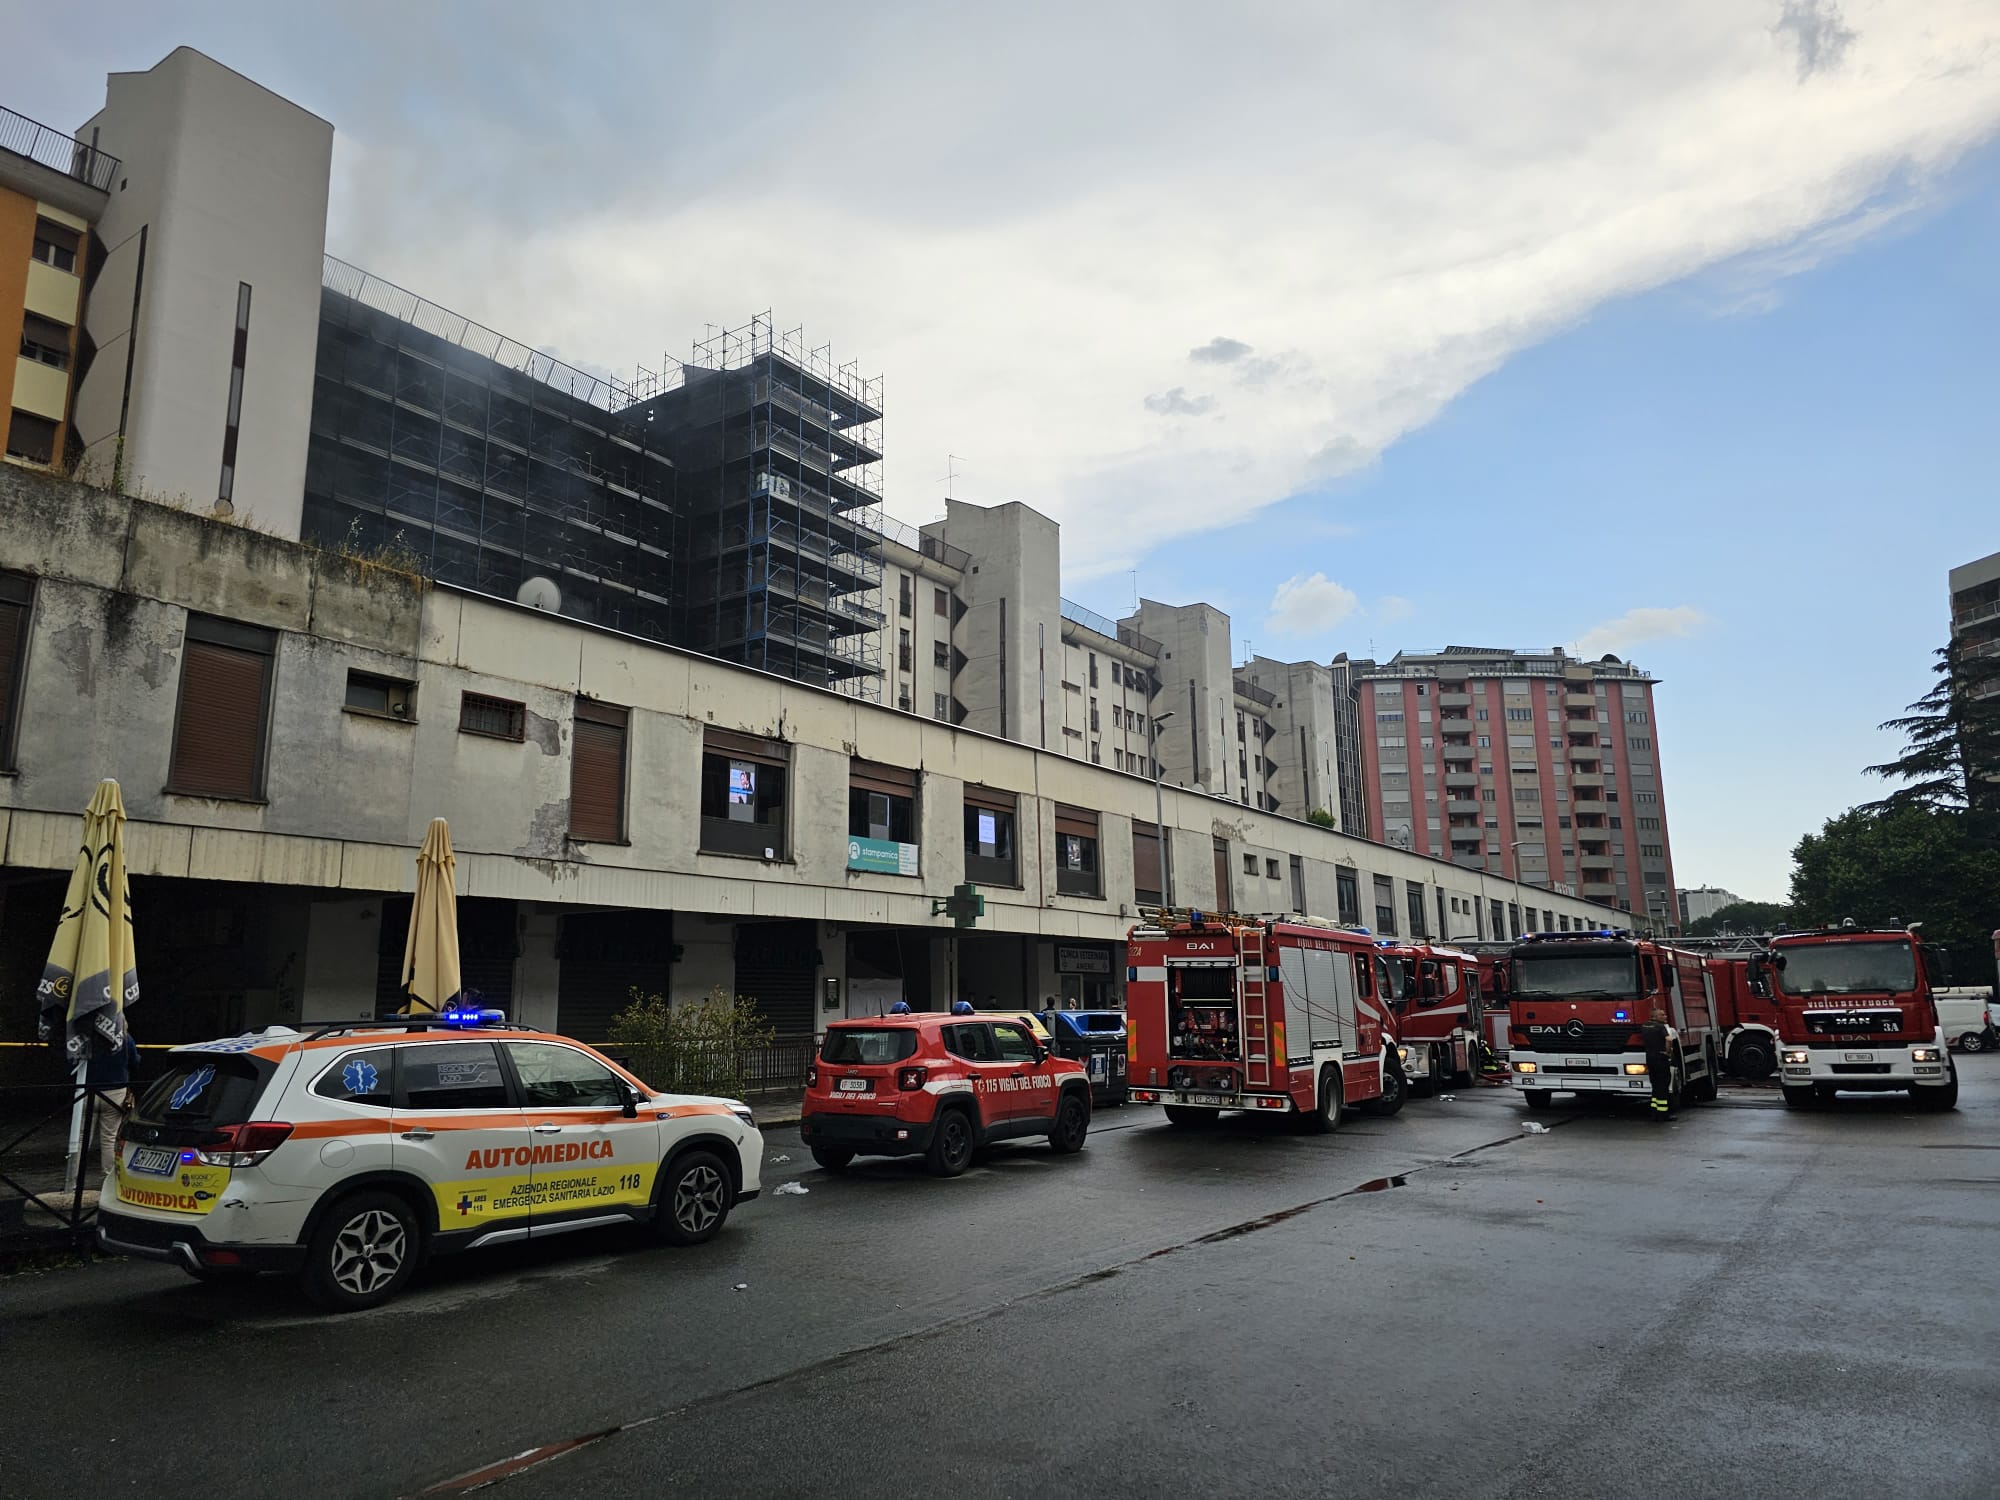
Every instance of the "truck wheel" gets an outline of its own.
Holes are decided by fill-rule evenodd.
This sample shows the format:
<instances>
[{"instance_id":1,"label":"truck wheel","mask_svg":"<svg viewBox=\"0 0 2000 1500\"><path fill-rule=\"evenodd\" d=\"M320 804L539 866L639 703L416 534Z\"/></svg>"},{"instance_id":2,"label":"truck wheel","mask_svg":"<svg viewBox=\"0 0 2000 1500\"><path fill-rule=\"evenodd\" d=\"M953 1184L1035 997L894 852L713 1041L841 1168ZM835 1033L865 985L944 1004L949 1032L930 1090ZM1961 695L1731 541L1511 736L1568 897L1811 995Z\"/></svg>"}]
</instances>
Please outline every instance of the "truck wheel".
<instances>
[{"instance_id":1,"label":"truck wheel","mask_svg":"<svg viewBox=\"0 0 2000 1500\"><path fill-rule=\"evenodd\" d=\"M1363 1107L1368 1113L1380 1117L1391 1117L1398 1113L1407 1100L1409 1089L1399 1063L1391 1058L1383 1069L1382 1092L1380 1096Z\"/></svg>"},{"instance_id":2,"label":"truck wheel","mask_svg":"<svg viewBox=\"0 0 2000 1500\"><path fill-rule=\"evenodd\" d=\"M1524 1089L1523 1097L1529 1110L1539 1112L1549 1110L1552 1105L1552 1091L1545 1089Z\"/></svg>"},{"instance_id":3,"label":"truck wheel","mask_svg":"<svg viewBox=\"0 0 2000 1500\"><path fill-rule=\"evenodd\" d=\"M1943 1087L1914 1089L1912 1095L1913 1101L1922 1109L1933 1112L1947 1112L1955 1109L1958 1103L1959 1083L1954 1066Z\"/></svg>"},{"instance_id":4,"label":"truck wheel","mask_svg":"<svg viewBox=\"0 0 2000 1500\"><path fill-rule=\"evenodd\" d=\"M949 1108L939 1116L926 1160L927 1168L933 1176L954 1177L963 1173L970 1163L976 1142L973 1126L966 1112L958 1108Z\"/></svg>"},{"instance_id":5,"label":"truck wheel","mask_svg":"<svg viewBox=\"0 0 2000 1500\"><path fill-rule=\"evenodd\" d=\"M399 1291L413 1273L421 1253L421 1231L410 1205L395 1193L377 1191L359 1193L334 1205L322 1220L310 1244L300 1280L308 1299L328 1311L354 1311L377 1305Z\"/></svg>"},{"instance_id":6,"label":"truck wheel","mask_svg":"<svg viewBox=\"0 0 2000 1500\"><path fill-rule=\"evenodd\" d=\"M1413 1097L1423 1098L1432 1097L1442 1091L1442 1076L1439 1071L1436 1049L1426 1048L1422 1054L1424 1072L1422 1077L1410 1081L1410 1091Z\"/></svg>"},{"instance_id":7,"label":"truck wheel","mask_svg":"<svg viewBox=\"0 0 2000 1500\"><path fill-rule=\"evenodd\" d=\"M1477 1069L1476 1043L1468 1040L1466 1044L1466 1067L1460 1070L1454 1066L1450 1076L1451 1085L1455 1088L1464 1088L1472 1086L1475 1081ZM1452 1060L1455 1066L1456 1058L1454 1050Z\"/></svg>"},{"instance_id":8,"label":"truck wheel","mask_svg":"<svg viewBox=\"0 0 2000 1500\"><path fill-rule=\"evenodd\" d=\"M1828 1083L1818 1083L1813 1086L1816 1098L1819 1102L1830 1104L1835 1101L1838 1090L1836 1085Z\"/></svg>"},{"instance_id":9,"label":"truck wheel","mask_svg":"<svg viewBox=\"0 0 2000 1500\"><path fill-rule=\"evenodd\" d=\"M844 1170L852 1161L856 1153L851 1149L832 1146L815 1146L810 1150L814 1161L822 1168L830 1172L839 1172Z\"/></svg>"},{"instance_id":10,"label":"truck wheel","mask_svg":"<svg viewBox=\"0 0 2000 1500\"><path fill-rule=\"evenodd\" d=\"M1781 1089L1784 1101L1787 1106L1795 1108L1804 1108L1813 1105L1818 1098L1812 1085L1796 1085L1784 1084Z\"/></svg>"},{"instance_id":11,"label":"truck wheel","mask_svg":"<svg viewBox=\"0 0 2000 1500\"><path fill-rule=\"evenodd\" d=\"M1090 1110L1087 1098L1080 1089L1072 1088L1063 1093L1054 1126L1049 1135L1049 1141L1053 1152L1057 1154L1073 1154L1081 1150L1085 1144L1090 1118Z\"/></svg>"},{"instance_id":12,"label":"truck wheel","mask_svg":"<svg viewBox=\"0 0 2000 1500\"><path fill-rule=\"evenodd\" d=\"M1210 1109L1172 1104L1166 1104L1164 1108L1165 1115L1170 1124L1185 1127L1205 1127L1215 1123L1219 1112Z\"/></svg>"},{"instance_id":13,"label":"truck wheel","mask_svg":"<svg viewBox=\"0 0 2000 1500\"><path fill-rule=\"evenodd\" d=\"M1339 1069L1331 1066L1323 1069L1319 1079L1317 1106L1309 1113L1300 1117L1300 1123L1308 1133L1320 1135L1330 1134L1337 1130L1344 1107L1343 1077Z\"/></svg>"},{"instance_id":14,"label":"truck wheel","mask_svg":"<svg viewBox=\"0 0 2000 1500\"><path fill-rule=\"evenodd\" d=\"M1768 1039L1758 1032L1739 1037L1728 1056L1732 1070L1737 1076L1750 1080L1760 1080L1770 1076L1775 1067L1775 1053Z\"/></svg>"},{"instance_id":15,"label":"truck wheel","mask_svg":"<svg viewBox=\"0 0 2000 1500\"><path fill-rule=\"evenodd\" d=\"M1690 1086L1690 1097L1700 1102L1712 1102L1718 1097L1719 1091L1717 1061L1711 1044L1705 1042L1703 1049L1705 1076Z\"/></svg>"},{"instance_id":16,"label":"truck wheel","mask_svg":"<svg viewBox=\"0 0 2000 1500\"><path fill-rule=\"evenodd\" d=\"M1964 1053L1975 1054L1984 1050L1986 1044L1982 1035L1978 1032L1968 1032L1959 1038L1959 1047Z\"/></svg>"}]
</instances>

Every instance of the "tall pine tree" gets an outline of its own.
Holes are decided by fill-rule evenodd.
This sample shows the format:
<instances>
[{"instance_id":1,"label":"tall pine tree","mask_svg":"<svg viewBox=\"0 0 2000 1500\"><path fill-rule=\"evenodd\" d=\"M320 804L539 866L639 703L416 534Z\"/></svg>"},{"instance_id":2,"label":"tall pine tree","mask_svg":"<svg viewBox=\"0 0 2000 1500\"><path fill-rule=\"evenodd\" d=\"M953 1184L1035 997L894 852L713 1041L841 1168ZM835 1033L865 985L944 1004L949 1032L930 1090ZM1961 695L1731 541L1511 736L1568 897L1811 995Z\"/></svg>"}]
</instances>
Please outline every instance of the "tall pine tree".
<instances>
[{"instance_id":1,"label":"tall pine tree","mask_svg":"<svg viewBox=\"0 0 2000 1500\"><path fill-rule=\"evenodd\" d=\"M1965 659L1957 640L1936 652L1936 682L1929 692L1908 707L1906 714L1878 726L1903 734L1907 748L1897 760L1864 768L1868 773L1905 784L1862 810L1881 814L1916 807L1927 811L1968 813L1989 838L2000 818L2000 664L1989 658Z\"/></svg>"}]
</instances>

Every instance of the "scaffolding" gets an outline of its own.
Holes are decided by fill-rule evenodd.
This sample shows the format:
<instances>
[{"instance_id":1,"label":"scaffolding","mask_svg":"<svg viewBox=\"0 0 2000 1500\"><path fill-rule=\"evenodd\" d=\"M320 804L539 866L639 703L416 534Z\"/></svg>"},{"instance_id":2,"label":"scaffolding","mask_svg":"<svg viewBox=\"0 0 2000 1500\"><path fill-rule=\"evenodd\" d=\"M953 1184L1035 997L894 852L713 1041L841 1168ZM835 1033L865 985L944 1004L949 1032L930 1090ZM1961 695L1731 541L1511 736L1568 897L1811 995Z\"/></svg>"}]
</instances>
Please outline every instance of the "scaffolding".
<instances>
[{"instance_id":1,"label":"scaffolding","mask_svg":"<svg viewBox=\"0 0 2000 1500\"><path fill-rule=\"evenodd\" d=\"M667 360L620 389L623 416L661 430L678 471L678 501L688 529L679 589L680 640L692 649L874 701L881 697L883 533L880 469L881 379L861 376L853 363L834 365L829 346L809 346L800 329L777 331L768 312L696 342L688 362Z\"/></svg>"}]
</instances>

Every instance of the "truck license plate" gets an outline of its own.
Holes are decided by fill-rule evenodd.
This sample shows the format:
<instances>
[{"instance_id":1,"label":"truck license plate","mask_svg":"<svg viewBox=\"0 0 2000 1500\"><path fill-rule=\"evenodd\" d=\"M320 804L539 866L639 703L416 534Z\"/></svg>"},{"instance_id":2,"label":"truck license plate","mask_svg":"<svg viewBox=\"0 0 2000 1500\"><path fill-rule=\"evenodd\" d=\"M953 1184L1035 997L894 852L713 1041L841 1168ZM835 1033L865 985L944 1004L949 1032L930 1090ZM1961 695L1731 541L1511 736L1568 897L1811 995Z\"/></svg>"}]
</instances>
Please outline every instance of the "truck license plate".
<instances>
[{"instance_id":1,"label":"truck license plate","mask_svg":"<svg viewBox=\"0 0 2000 1500\"><path fill-rule=\"evenodd\" d=\"M870 1092L870 1081L863 1078L847 1078L840 1080L838 1088L841 1092L856 1093Z\"/></svg>"},{"instance_id":2,"label":"truck license plate","mask_svg":"<svg viewBox=\"0 0 2000 1500\"><path fill-rule=\"evenodd\" d=\"M1843 1055L1846 1062L1871 1062L1875 1061L1875 1055L1871 1052L1848 1052Z\"/></svg>"},{"instance_id":3,"label":"truck license plate","mask_svg":"<svg viewBox=\"0 0 2000 1500\"><path fill-rule=\"evenodd\" d=\"M171 1149L152 1147L134 1148L128 1160L128 1165L132 1171L167 1177L173 1173L178 1163L178 1153Z\"/></svg>"},{"instance_id":4,"label":"truck license plate","mask_svg":"<svg viewBox=\"0 0 2000 1500\"><path fill-rule=\"evenodd\" d=\"M1212 1094L1193 1094L1188 1096L1190 1104L1222 1107L1227 1105L1229 1101L1227 1096Z\"/></svg>"},{"instance_id":5,"label":"truck license plate","mask_svg":"<svg viewBox=\"0 0 2000 1500\"><path fill-rule=\"evenodd\" d=\"M1565 1058L1565 1068L1588 1069L1591 1065L1590 1060L1586 1058Z\"/></svg>"}]
</instances>

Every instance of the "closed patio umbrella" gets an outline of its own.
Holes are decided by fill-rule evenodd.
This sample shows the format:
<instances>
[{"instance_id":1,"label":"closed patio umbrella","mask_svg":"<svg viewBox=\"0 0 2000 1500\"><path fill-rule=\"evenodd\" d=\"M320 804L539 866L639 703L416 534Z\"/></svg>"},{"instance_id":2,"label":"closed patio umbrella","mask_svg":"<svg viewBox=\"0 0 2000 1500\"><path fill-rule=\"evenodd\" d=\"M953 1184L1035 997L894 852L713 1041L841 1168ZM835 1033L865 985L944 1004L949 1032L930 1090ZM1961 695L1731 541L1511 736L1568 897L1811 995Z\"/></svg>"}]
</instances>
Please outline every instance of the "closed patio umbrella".
<instances>
[{"instance_id":1,"label":"closed patio umbrella","mask_svg":"<svg viewBox=\"0 0 2000 1500\"><path fill-rule=\"evenodd\" d=\"M44 1042L62 1031L66 1058L81 1086L90 1057L123 1048L126 1032L124 1009L137 1001L138 991L123 838L126 815L117 781L102 780L84 812L81 845L38 992L38 1033ZM69 1145L69 1180L76 1180L86 1099L80 1090L72 1118Z\"/></svg>"},{"instance_id":2,"label":"closed patio umbrella","mask_svg":"<svg viewBox=\"0 0 2000 1500\"><path fill-rule=\"evenodd\" d=\"M454 880L455 860L446 819L432 819L417 859L417 878L401 974L402 988L408 998L404 1013L414 1013L420 1008L435 1012L445 1009L460 995L461 983Z\"/></svg>"}]
</instances>

